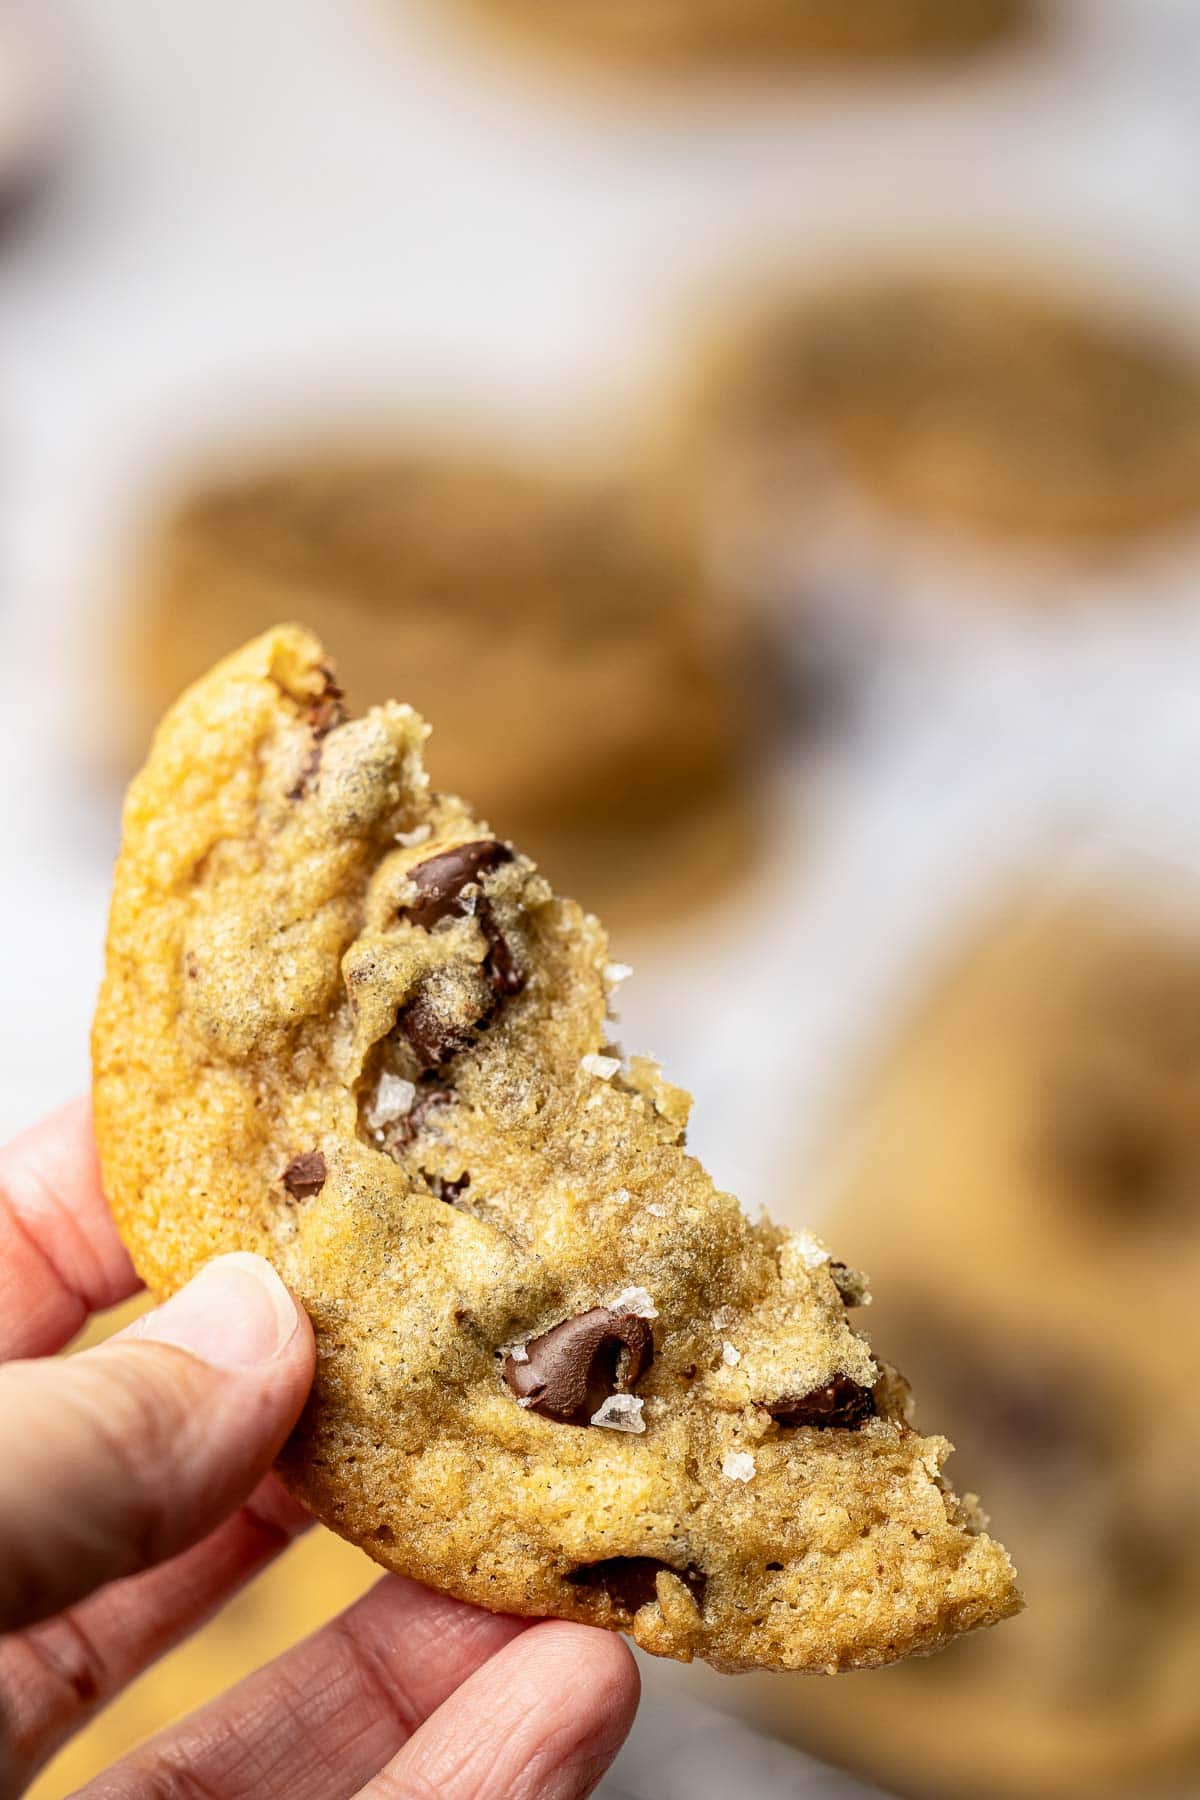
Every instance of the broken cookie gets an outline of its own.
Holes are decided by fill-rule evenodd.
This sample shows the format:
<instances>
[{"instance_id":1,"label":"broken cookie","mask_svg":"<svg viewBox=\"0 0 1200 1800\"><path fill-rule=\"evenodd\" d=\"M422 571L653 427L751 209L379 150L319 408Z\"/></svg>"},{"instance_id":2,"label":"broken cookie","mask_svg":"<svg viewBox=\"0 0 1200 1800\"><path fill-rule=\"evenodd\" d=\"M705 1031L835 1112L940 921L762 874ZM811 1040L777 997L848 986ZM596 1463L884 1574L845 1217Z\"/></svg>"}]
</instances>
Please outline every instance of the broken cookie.
<instances>
[{"instance_id":1,"label":"broken cookie","mask_svg":"<svg viewBox=\"0 0 1200 1800\"><path fill-rule=\"evenodd\" d=\"M1019 1604L1010 1561L939 1474L949 1445L913 1430L901 1381L879 1364L846 1315L862 1287L816 1243L749 1220L682 1147L689 1103L647 1058L624 1059L611 1041L610 994L626 971L610 962L604 930L452 797L431 791L420 760L426 728L411 708L392 704L331 724L329 661L308 632L283 627L253 642L186 693L164 722L128 800L94 1040L96 1115L107 1193L140 1270L156 1293L172 1292L212 1254L237 1248L268 1255L307 1307L317 1336L318 1372L310 1405L282 1460L287 1481L321 1519L383 1563L488 1608L627 1629L646 1650L730 1668L832 1669L889 1662L1015 1612Z\"/></svg>"}]
</instances>

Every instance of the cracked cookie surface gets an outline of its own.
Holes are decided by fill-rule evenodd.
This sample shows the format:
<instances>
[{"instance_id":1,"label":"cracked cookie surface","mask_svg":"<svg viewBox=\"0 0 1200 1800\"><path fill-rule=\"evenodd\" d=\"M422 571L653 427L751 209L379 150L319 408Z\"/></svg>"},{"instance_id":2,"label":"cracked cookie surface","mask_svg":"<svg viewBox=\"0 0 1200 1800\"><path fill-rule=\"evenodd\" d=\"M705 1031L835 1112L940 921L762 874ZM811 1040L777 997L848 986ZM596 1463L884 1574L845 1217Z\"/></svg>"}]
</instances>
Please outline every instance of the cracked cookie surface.
<instances>
[{"instance_id":1,"label":"cracked cookie surface","mask_svg":"<svg viewBox=\"0 0 1200 1800\"><path fill-rule=\"evenodd\" d=\"M270 1256L314 1319L319 1363L313 1398L283 1460L288 1481L323 1520L384 1564L495 1610L570 1617L630 1632L647 1651L729 1667L828 1669L891 1662L1018 1608L1011 1562L939 1478L948 1444L911 1429L903 1382L878 1364L846 1316L861 1286L813 1240L750 1221L683 1148L689 1101L646 1057L622 1058L611 1042L610 999L621 977L601 928L454 798L431 791L421 763L425 727L411 708L390 704L349 720L321 645L289 626L257 639L189 691L167 717L128 799L94 1042L96 1118L107 1192L140 1271L158 1294L175 1289L210 1255L238 1247Z\"/></svg>"}]
</instances>

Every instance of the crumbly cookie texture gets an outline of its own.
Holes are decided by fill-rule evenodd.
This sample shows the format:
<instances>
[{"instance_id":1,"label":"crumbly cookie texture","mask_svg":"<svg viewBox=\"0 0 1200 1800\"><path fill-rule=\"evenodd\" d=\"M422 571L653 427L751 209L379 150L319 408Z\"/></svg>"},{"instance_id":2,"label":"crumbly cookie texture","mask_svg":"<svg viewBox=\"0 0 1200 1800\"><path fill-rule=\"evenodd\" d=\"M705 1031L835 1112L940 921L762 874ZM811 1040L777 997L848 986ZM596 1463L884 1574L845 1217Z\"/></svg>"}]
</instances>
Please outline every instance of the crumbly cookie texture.
<instances>
[{"instance_id":1,"label":"crumbly cookie texture","mask_svg":"<svg viewBox=\"0 0 1200 1800\"><path fill-rule=\"evenodd\" d=\"M845 1311L859 1290L815 1241L751 1223L683 1148L689 1101L647 1058L621 1058L607 1014L617 980L603 930L454 798L430 791L420 755L427 728L410 708L392 703L348 720L325 651L307 631L285 626L249 644L189 691L166 718L128 798L94 1043L96 1119L108 1195L139 1268L157 1294L174 1290L210 1255L238 1247L269 1256L310 1311L320 1359L313 1399L284 1456L285 1477L323 1520L385 1564L494 1610L564 1616L630 1632L647 1651L725 1666L836 1670L925 1652L1019 1607L1011 1561L939 1477L949 1445L910 1427L903 1382L878 1365Z\"/></svg>"}]
</instances>

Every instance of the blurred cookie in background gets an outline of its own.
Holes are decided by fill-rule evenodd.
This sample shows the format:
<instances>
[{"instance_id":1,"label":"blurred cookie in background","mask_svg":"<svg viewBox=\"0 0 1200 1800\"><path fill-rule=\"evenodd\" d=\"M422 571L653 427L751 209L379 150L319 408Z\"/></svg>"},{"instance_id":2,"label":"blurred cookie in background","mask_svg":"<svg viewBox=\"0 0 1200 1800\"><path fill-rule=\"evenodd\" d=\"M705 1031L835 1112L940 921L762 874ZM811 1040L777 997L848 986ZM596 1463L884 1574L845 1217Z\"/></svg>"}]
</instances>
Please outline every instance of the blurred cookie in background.
<instances>
[{"instance_id":1,"label":"blurred cookie in background","mask_svg":"<svg viewBox=\"0 0 1200 1800\"><path fill-rule=\"evenodd\" d=\"M130 738L122 748L132 764L165 705L219 656L280 619L300 619L329 642L356 709L400 692L434 724L428 762L437 785L474 794L494 829L528 844L558 884L635 922L717 894L750 859L754 832L753 776L769 711L766 660L742 617L709 583L683 518L648 496L594 481L542 474L479 458L372 451L290 456L202 486L179 504L150 549L124 648Z\"/></svg>"},{"instance_id":2,"label":"blurred cookie in background","mask_svg":"<svg viewBox=\"0 0 1200 1800\"><path fill-rule=\"evenodd\" d=\"M1030 13L1030 0L471 0L475 7L500 24L521 29L539 39L621 61L689 67L705 63L772 65L782 58L816 62L951 55L1004 36Z\"/></svg>"},{"instance_id":3,"label":"blurred cookie in background","mask_svg":"<svg viewBox=\"0 0 1200 1800\"><path fill-rule=\"evenodd\" d=\"M1152 316L1046 278L933 268L866 271L783 295L735 321L702 353L672 457L690 469L718 520L729 558L799 602L923 606L940 595L953 606L976 589L1003 599L1059 601L1077 594L1079 573L1139 549L1171 528L1200 525L1200 346Z\"/></svg>"},{"instance_id":4,"label":"blurred cookie in background","mask_svg":"<svg viewBox=\"0 0 1200 1800\"><path fill-rule=\"evenodd\" d=\"M1196 1793L1200 1775L1200 1410L1195 1397L1200 1331L1194 1300L1200 1273L1200 913L1099 892L1028 898L977 943L912 1024L858 1106L841 1142L823 1234L849 1262L865 1259L877 1298L871 1309L872 1341L910 1377L957 1447L952 1463L958 1488L988 1492L1021 1568L1028 1609L1008 1632L893 1671L757 1694L759 1709L775 1728L909 1796L1139 1800Z\"/></svg>"}]
</instances>

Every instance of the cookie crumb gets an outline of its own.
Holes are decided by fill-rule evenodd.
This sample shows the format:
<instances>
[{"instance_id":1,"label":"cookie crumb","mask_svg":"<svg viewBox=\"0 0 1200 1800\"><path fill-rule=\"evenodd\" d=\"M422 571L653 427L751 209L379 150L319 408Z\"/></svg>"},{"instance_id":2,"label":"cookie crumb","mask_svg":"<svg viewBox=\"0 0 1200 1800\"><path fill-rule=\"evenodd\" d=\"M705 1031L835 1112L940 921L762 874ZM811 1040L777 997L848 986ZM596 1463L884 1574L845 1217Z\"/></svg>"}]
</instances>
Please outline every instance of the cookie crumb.
<instances>
[{"instance_id":1,"label":"cookie crumb","mask_svg":"<svg viewBox=\"0 0 1200 1800\"><path fill-rule=\"evenodd\" d=\"M626 1394L614 1394L607 1398L596 1413L591 1418L591 1425L629 1433L639 1434L645 1432L645 1423L642 1416L643 1402L641 1398Z\"/></svg>"},{"instance_id":2,"label":"cookie crumb","mask_svg":"<svg viewBox=\"0 0 1200 1800\"><path fill-rule=\"evenodd\" d=\"M620 1058L594 1053L587 1053L580 1059L580 1067L584 1072L605 1080L611 1079L621 1068Z\"/></svg>"},{"instance_id":3,"label":"cookie crumb","mask_svg":"<svg viewBox=\"0 0 1200 1800\"><path fill-rule=\"evenodd\" d=\"M753 1479L756 1473L756 1464L754 1456L748 1452L732 1452L726 1454L722 1462L722 1473L725 1478L731 1481L747 1483Z\"/></svg>"}]
</instances>

